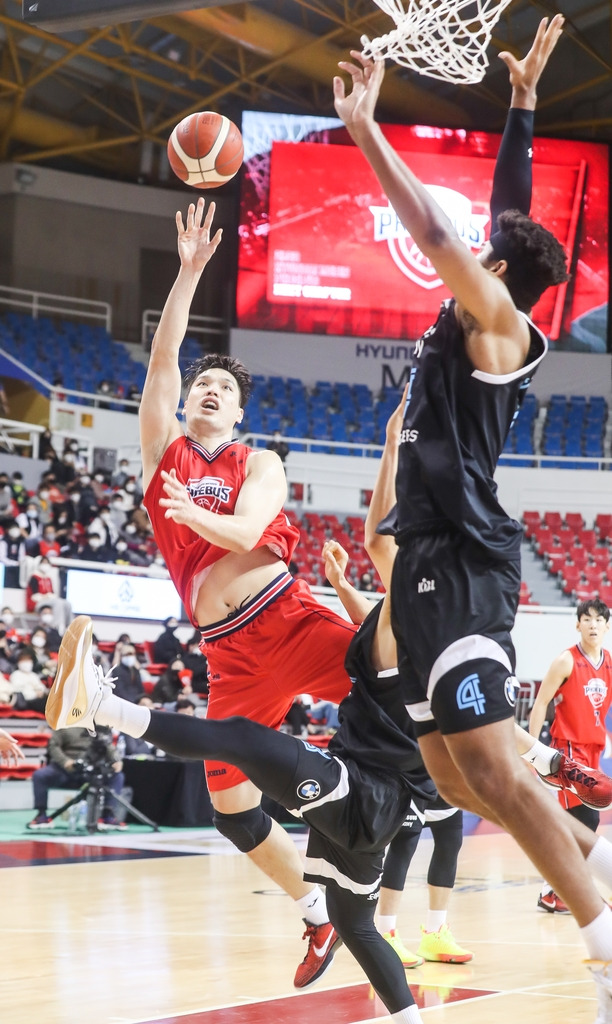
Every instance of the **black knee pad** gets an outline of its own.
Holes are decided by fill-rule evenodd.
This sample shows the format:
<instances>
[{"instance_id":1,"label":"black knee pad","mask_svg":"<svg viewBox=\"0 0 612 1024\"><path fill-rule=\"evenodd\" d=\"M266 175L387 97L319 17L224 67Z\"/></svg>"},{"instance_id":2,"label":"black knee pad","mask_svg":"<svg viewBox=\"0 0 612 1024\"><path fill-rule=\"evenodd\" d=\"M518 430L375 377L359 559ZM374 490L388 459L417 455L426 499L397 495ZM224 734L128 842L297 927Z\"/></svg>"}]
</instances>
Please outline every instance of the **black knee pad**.
<instances>
[{"instance_id":1,"label":"black knee pad","mask_svg":"<svg viewBox=\"0 0 612 1024\"><path fill-rule=\"evenodd\" d=\"M213 823L219 832L231 842L243 853L248 853L260 845L268 836L272 827L272 818L262 810L261 806L241 812L230 814L225 814L215 810L213 814Z\"/></svg>"}]
</instances>

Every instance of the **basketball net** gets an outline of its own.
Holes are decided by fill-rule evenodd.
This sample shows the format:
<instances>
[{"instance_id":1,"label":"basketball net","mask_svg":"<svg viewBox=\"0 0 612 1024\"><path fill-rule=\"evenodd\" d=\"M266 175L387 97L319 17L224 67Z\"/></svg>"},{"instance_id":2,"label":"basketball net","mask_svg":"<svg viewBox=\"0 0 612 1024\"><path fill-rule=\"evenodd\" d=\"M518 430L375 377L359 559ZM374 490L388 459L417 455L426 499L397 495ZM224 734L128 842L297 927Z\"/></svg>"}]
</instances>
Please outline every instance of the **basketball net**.
<instances>
[{"instance_id":1,"label":"basketball net","mask_svg":"<svg viewBox=\"0 0 612 1024\"><path fill-rule=\"evenodd\" d=\"M482 80L489 63L486 53L494 27L504 10L513 0L406 0L406 6L399 0L373 0L376 4L392 18L397 28L370 41L366 35L361 38L364 56L371 58L389 58L396 63L433 78L456 83L474 84Z\"/></svg>"}]
</instances>

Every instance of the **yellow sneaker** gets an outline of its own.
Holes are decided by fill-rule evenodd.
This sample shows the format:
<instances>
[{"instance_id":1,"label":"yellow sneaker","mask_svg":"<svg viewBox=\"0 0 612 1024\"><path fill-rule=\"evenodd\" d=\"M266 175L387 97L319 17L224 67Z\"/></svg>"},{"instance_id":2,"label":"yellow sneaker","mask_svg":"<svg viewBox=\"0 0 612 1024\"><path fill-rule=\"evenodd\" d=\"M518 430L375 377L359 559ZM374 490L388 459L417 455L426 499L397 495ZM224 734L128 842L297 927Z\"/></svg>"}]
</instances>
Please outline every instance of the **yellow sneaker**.
<instances>
[{"instance_id":1,"label":"yellow sneaker","mask_svg":"<svg viewBox=\"0 0 612 1024\"><path fill-rule=\"evenodd\" d=\"M423 964L423 957L415 954L406 948L396 930L391 931L383 934L383 938L388 942L400 958L403 966L407 969L417 967Z\"/></svg>"},{"instance_id":2,"label":"yellow sneaker","mask_svg":"<svg viewBox=\"0 0 612 1024\"><path fill-rule=\"evenodd\" d=\"M459 946L456 942L447 924L443 924L436 932L429 932L421 925L422 938L417 952L427 961L433 961L449 963L466 963L473 959L473 953Z\"/></svg>"}]
</instances>

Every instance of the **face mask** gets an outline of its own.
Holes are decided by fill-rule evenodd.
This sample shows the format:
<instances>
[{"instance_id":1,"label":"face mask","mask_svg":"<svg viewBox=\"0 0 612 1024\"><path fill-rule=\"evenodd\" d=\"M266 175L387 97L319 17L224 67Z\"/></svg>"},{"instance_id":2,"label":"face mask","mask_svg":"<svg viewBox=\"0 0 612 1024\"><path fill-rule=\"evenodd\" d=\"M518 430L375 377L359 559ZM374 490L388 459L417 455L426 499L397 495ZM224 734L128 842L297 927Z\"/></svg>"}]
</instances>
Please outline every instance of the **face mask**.
<instances>
[{"instance_id":1,"label":"face mask","mask_svg":"<svg viewBox=\"0 0 612 1024\"><path fill-rule=\"evenodd\" d=\"M90 477L88 476L82 476L81 479L81 483L84 485L89 485L90 481Z\"/></svg>"},{"instance_id":2,"label":"face mask","mask_svg":"<svg viewBox=\"0 0 612 1024\"><path fill-rule=\"evenodd\" d=\"M55 542L55 534L47 534L45 538L46 542L51 543L51 544Z\"/></svg>"},{"instance_id":3,"label":"face mask","mask_svg":"<svg viewBox=\"0 0 612 1024\"><path fill-rule=\"evenodd\" d=\"M154 560L154 564L161 566L165 565L164 559L160 557L156 557Z\"/></svg>"},{"instance_id":4,"label":"face mask","mask_svg":"<svg viewBox=\"0 0 612 1024\"><path fill-rule=\"evenodd\" d=\"M69 446L69 450L73 452L77 452L78 450L78 444L74 443L73 443Z\"/></svg>"},{"instance_id":5,"label":"face mask","mask_svg":"<svg viewBox=\"0 0 612 1024\"><path fill-rule=\"evenodd\" d=\"M103 476L98 474L98 475L95 476L95 480L100 483L104 481L104 477Z\"/></svg>"},{"instance_id":6,"label":"face mask","mask_svg":"<svg viewBox=\"0 0 612 1024\"><path fill-rule=\"evenodd\" d=\"M169 623L166 628L172 633L174 633L177 629L177 623Z\"/></svg>"},{"instance_id":7,"label":"face mask","mask_svg":"<svg viewBox=\"0 0 612 1024\"><path fill-rule=\"evenodd\" d=\"M133 484L126 484L125 487L126 492L131 493L135 492L135 485Z\"/></svg>"},{"instance_id":8,"label":"face mask","mask_svg":"<svg viewBox=\"0 0 612 1024\"><path fill-rule=\"evenodd\" d=\"M29 509L28 508L27 513L28 518L38 518L38 513L36 509Z\"/></svg>"},{"instance_id":9,"label":"face mask","mask_svg":"<svg viewBox=\"0 0 612 1024\"><path fill-rule=\"evenodd\" d=\"M110 519L110 513L107 511L100 513L100 516L104 522Z\"/></svg>"},{"instance_id":10,"label":"face mask","mask_svg":"<svg viewBox=\"0 0 612 1024\"><path fill-rule=\"evenodd\" d=\"M135 655L127 655L122 658L122 663L128 667L135 667L136 663L136 659Z\"/></svg>"},{"instance_id":11,"label":"face mask","mask_svg":"<svg viewBox=\"0 0 612 1024\"><path fill-rule=\"evenodd\" d=\"M19 661L18 666L19 670L25 672L31 672L33 668L33 661L29 660Z\"/></svg>"},{"instance_id":12,"label":"face mask","mask_svg":"<svg viewBox=\"0 0 612 1024\"><path fill-rule=\"evenodd\" d=\"M6 624L12 624L14 620L14 617L12 613L10 613L6 612L2 617L2 621Z\"/></svg>"},{"instance_id":13,"label":"face mask","mask_svg":"<svg viewBox=\"0 0 612 1024\"><path fill-rule=\"evenodd\" d=\"M40 490L39 495L41 499L46 500L49 496L49 492L47 491L41 491Z\"/></svg>"},{"instance_id":14,"label":"face mask","mask_svg":"<svg viewBox=\"0 0 612 1024\"><path fill-rule=\"evenodd\" d=\"M20 535L20 530L14 528L9 530L9 536L12 538L18 538Z\"/></svg>"},{"instance_id":15,"label":"face mask","mask_svg":"<svg viewBox=\"0 0 612 1024\"><path fill-rule=\"evenodd\" d=\"M51 614L45 614L41 616L41 621L46 624L51 624L53 621L53 615Z\"/></svg>"},{"instance_id":16,"label":"face mask","mask_svg":"<svg viewBox=\"0 0 612 1024\"><path fill-rule=\"evenodd\" d=\"M35 647L40 648L44 647L46 642L45 638L38 636L34 636L31 640L32 645Z\"/></svg>"},{"instance_id":17,"label":"face mask","mask_svg":"<svg viewBox=\"0 0 612 1024\"><path fill-rule=\"evenodd\" d=\"M100 540L92 538L90 538L89 541L89 546L94 550L99 548L101 544Z\"/></svg>"},{"instance_id":18,"label":"face mask","mask_svg":"<svg viewBox=\"0 0 612 1024\"><path fill-rule=\"evenodd\" d=\"M75 492L71 494L71 499L76 505L80 500L80 494L77 492Z\"/></svg>"},{"instance_id":19,"label":"face mask","mask_svg":"<svg viewBox=\"0 0 612 1024\"><path fill-rule=\"evenodd\" d=\"M126 534L127 533L131 535L132 535L136 533L136 526L131 524L125 527Z\"/></svg>"},{"instance_id":20,"label":"face mask","mask_svg":"<svg viewBox=\"0 0 612 1024\"><path fill-rule=\"evenodd\" d=\"M127 548L127 544L124 542L118 542L116 546L117 550L120 552L124 552Z\"/></svg>"}]
</instances>

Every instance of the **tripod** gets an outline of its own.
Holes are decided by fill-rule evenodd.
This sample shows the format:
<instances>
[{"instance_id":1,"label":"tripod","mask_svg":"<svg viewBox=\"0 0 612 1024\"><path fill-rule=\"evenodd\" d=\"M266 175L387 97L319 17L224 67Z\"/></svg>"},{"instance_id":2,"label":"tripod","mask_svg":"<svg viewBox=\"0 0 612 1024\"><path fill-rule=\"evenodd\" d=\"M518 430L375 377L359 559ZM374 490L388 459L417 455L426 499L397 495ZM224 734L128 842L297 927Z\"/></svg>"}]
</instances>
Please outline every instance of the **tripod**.
<instances>
[{"instance_id":1,"label":"tripod","mask_svg":"<svg viewBox=\"0 0 612 1024\"><path fill-rule=\"evenodd\" d=\"M87 800L87 811L86 828L88 833L92 834L98 832L98 819L105 805L117 802L142 823L149 826L155 831L159 831L159 826L145 815L134 807L123 797L114 792L106 783L108 776L107 772L94 767L91 771L91 779L83 783L77 793L68 801L49 816L51 822L65 811L83 800Z\"/></svg>"}]
</instances>

